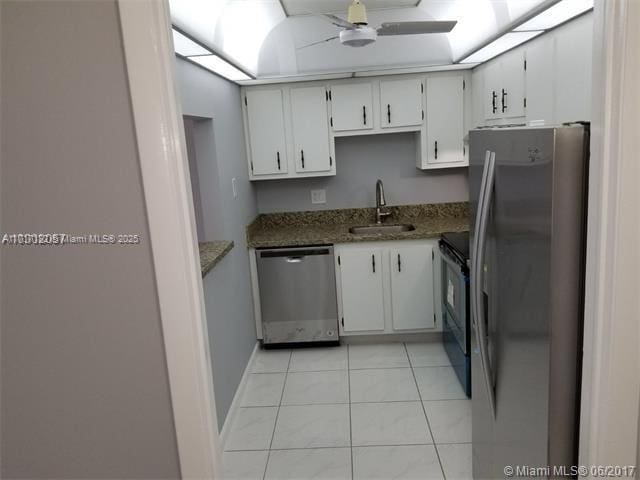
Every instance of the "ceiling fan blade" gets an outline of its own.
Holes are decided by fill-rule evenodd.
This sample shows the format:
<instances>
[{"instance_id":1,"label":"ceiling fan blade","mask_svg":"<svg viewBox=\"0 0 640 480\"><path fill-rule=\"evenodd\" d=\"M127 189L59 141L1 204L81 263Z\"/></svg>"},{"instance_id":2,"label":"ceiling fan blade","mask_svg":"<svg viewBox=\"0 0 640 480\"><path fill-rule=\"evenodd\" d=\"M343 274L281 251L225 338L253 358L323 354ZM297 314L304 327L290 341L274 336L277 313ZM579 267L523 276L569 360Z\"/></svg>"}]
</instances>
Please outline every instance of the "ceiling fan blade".
<instances>
[{"instance_id":1,"label":"ceiling fan blade","mask_svg":"<svg viewBox=\"0 0 640 480\"><path fill-rule=\"evenodd\" d=\"M324 43L326 43L339 38L339 36L335 36L322 40L318 41L295 48L297 49L295 50L299 50L307 48L313 46Z\"/></svg>"},{"instance_id":2,"label":"ceiling fan blade","mask_svg":"<svg viewBox=\"0 0 640 480\"><path fill-rule=\"evenodd\" d=\"M331 14L314 14L317 16L329 22L338 27L348 29L356 29L357 25L351 23L335 15Z\"/></svg>"},{"instance_id":3,"label":"ceiling fan blade","mask_svg":"<svg viewBox=\"0 0 640 480\"><path fill-rule=\"evenodd\" d=\"M383 23L377 30L378 36L403 35L421 34L434 33L446 33L451 31L458 21L411 21L409 22L397 22Z\"/></svg>"}]
</instances>

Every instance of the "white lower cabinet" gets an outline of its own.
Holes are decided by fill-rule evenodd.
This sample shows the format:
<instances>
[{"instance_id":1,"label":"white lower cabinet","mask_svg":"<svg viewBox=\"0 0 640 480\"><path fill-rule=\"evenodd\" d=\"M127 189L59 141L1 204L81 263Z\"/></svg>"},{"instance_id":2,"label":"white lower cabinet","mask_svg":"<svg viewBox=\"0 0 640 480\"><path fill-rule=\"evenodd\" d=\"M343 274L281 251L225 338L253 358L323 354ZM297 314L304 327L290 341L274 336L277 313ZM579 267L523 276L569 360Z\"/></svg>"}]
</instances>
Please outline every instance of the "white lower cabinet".
<instances>
[{"instance_id":1,"label":"white lower cabinet","mask_svg":"<svg viewBox=\"0 0 640 480\"><path fill-rule=\"evenodd\" d=\"M361 243L335 245L338 304L342 335L367 334L379 334L438 331L441 327L436 321L435 310L435 295L437 278L434 274L434 251L438 240L407 240L405 241Z\"/></svg>"},{"instance_id":2,"label":"white lower cabinet","mask_svg":"<svg viewBox=\"0 0 640 480\"><path fill-rule=\"evenodd\" d=\"M402 247L390 248L391 276L391 289L392 325L394 330L408 330L435 328L433 262L432 254L433 250L432 245L427 244Z\"/></svg>"},{"instance_id":3,"label":"white lower cabinet","mask_svg":"<svg viewBox=\"0 0 640 480\"><path fill-rule=\"evenodd\" d=\"M364 248L362 249L349 249L340 254L339 266L342 283L342 324L344 332L381 331L385 329L385 323L383 293L382 250L377 248Z\"/></svg>"}]
</instances>

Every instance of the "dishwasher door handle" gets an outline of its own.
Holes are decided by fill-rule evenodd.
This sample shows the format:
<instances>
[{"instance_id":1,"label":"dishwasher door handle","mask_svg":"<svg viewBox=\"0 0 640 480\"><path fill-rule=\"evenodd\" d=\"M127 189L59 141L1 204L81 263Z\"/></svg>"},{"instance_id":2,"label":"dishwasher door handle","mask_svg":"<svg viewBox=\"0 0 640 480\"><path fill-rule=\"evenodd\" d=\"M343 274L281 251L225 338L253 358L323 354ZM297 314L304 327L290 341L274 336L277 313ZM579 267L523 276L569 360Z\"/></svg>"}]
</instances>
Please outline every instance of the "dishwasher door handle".
<instances>
[{"instance_id":1,"label":"dishwasher door handle","mask_svg":"<svg viewBox=\"0 0 640 480\"><path fill-rule=\"evenodd\" d=\"M302 262L304 257L300 256L288 256L290 257L286 257L285 260L288 263L300 263Z\"/></svg>"},{"instance_id":2,"label":"dishwasher door handle","mask_svg":"<svg viewBox=\"0 0 640 480\"><path fill-rule=\"evenodd\" d=\"M332 255L333 251L328 248L308 248L290 249L275 250L259 250L259 258L276 258L280 257L293 258L303 258L308 256L325 255Z\"/></svg>"}]
</instances>

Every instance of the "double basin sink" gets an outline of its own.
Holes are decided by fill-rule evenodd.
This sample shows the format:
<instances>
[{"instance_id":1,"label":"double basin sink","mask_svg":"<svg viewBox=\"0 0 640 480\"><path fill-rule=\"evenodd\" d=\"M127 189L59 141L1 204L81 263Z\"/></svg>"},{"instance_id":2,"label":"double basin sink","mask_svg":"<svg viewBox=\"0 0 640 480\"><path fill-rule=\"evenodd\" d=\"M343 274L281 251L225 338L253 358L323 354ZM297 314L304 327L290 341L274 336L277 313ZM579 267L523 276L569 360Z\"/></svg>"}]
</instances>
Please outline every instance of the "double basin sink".
<instances>
[{"instance_id":1,"label":"double basin sink","mask_svg":"<svg viewBox=\"0 0 640 480\"><path fill-rule=\"evenodd\" d=\"M349 228L349 233L356 235L361 235L384 234L397 233L406 232L415 230L415 226L410 224L377 224L379 225L356 226Z\"/></svg>"}]
</instances>

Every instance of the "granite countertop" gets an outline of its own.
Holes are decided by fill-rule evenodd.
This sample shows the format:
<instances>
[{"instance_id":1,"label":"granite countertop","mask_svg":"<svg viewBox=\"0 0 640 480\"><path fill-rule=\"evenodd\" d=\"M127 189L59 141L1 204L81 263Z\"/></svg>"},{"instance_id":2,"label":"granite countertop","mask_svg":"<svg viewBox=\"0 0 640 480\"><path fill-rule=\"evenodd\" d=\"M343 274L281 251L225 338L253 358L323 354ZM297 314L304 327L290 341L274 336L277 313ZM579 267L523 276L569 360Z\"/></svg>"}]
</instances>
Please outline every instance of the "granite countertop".
<instances>
[{"instance_id":1,"label":"granite countertop","mask_svg":"<svg viewBox=\"0 0 640 480\"><path fill-rule=\"evenodd\" d=\"M233 248L234 244L232 241L212 241L208 242L200 242L199 245L200 260L202 277L204 278L223 257Z\"/></svg>"},{"instance_id":2,"label":"granite countertop","mask_svg":"<svg viewBox=\"0 0 640 480\"><path fill-rule=\"evenodd\" d=\"M259 248L359 242L422 239L438 237L445 232L457 232L468 231L468 202L414 205L386 207L393 215L382 220L384 224L413 224L416 230L406 232L377 234L355 235L349 232L349 227L375 224L375 208L369 208L261 214L247 228L247 243L249 247Z\"/></svg>"}]
</instances>

